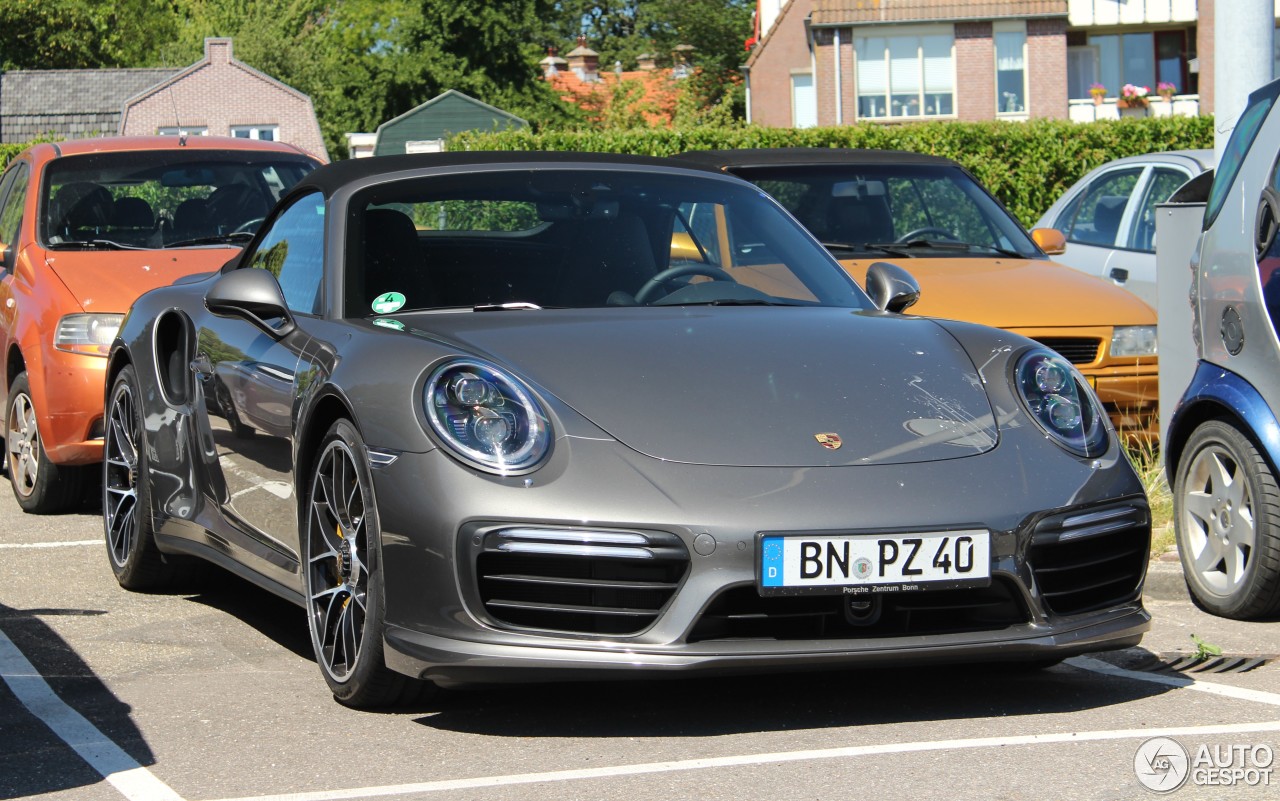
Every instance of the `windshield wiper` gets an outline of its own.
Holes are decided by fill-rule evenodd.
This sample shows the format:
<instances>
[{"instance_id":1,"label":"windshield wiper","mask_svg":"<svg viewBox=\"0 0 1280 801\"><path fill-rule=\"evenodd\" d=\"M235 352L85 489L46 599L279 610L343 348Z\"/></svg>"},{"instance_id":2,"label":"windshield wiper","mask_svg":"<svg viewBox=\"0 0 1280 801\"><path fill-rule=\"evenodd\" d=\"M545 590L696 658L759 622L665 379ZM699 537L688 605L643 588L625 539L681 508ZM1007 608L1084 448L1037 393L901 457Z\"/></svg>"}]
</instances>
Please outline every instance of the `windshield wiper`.
<instances>
[{"instance_id":1,"label":"windshield wiper","mask_svg":"<svg viewBox=\"0 0 1280 801\"><path fill-rule=\"evenodd\" d=\"M809 305L786 301L755 298L729 298L715 300L686 302L670 305L689 306L792 306Z\"/></svg>"},{"instance_id":2,"label":"windshield wiper","mask_svg":"<svg viewBox=\"0 0 1280 801\"><path fill-rule=\"evenodd\" d=\"M165 248L174 248L210 244L226 244L238 242L249 242L255 234L248 232L230 232L230 233L200 237L166 244Z\"/></svg>"},{"instance_id":3,"label":"windshield wiper","mask_svg":"<svg viewBox=\"0 0 1280 801\"><path fill-rule=\"evenodd\" d=\"M92 239L88 240L71 240L49 244L49 248L54 250L71 249L97 249L120 250L143 250L147 248L124 244L106 239Z\"/></svg>"},{"instance_id":4,"label":"windshield wiper","mask_svg":"<svg viewBox=\"0 0 1280 801\"><path fill-rule=\"evenodd\" d=\"M507 302L509 303L489 304L481 304L473 307L473 311L478 312L503 311L514 310L540 310L543 308L536 304L528 302Z\"/></svg>"}]
</instances>

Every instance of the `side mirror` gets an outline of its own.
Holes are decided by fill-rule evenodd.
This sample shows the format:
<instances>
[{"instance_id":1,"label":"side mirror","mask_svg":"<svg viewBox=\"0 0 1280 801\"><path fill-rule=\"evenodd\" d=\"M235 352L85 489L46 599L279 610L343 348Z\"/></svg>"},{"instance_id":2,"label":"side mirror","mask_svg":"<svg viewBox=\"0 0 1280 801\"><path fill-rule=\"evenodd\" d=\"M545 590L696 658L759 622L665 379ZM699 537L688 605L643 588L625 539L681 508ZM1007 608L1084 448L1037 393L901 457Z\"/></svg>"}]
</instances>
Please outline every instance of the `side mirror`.
<instances>
[{"instance_id":1,"label":"side mirror","mask_svg":"<svg viewBox=\"0 0 1280 801\"><path fill-rule=\"evenodd\" d=\"M920 285L909 272L895 264L887 262L874 262L868 269L866 279L866 291L879 309L894 313L901 313L918 301L920 296Z\"/></svg>"},{"instance_id":2,"label":"side mirror","mask_svg":"<svg viewBox=\"0 0 1280 801\"><path fill-rule=\"evenodd\" d=\"M4 245L0 251L0 261L2 261L4 272L11 272L14 267L14 251L12 247L8 245Z\"/></svg>"},{"instance_id":3,"label":"side mirror","mask_svg":"<svg viewBox=\"0 0 1280 801\"><path fill-rule=\"evenodd\" d=\"M1060 255L1066 252L1066 238L1062 232L1052 228L1038 228L1031 231L1032 239L1046 255Z\"/></svg>"},{"instance_id":4,"label":"side mirror","mask_svg":"<svg viewBox=\"0 0 1280 801\"><path fill-rule=\"evenodd\" d=\"M251 323L276 339L283 338L293 331L296 327L276 278L268 271L256 268L248 268L230 271L215 282L205 296L205 306L216 315L226 317L238 317Z\"/></svg>"}]
</instances>

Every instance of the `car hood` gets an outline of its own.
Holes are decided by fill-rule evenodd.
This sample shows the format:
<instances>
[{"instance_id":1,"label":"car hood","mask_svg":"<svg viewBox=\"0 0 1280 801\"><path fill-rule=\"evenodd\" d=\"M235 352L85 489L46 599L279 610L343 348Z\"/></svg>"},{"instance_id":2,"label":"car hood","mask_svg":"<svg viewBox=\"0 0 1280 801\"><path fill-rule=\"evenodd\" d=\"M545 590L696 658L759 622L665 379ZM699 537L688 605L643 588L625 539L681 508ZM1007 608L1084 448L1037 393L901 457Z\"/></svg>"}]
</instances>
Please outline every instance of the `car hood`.
<instances>
[{"instance_id":1,"label":"car hood","mask_svg":"<svg viewBox=\"0 0 1280 801\"><path fill-rule=\"evenodd\" d=\"M1006 329L1133 325L1155 325L1155 311L1132 294L1098 278L1047 260L1006 258L887 258L840 260L850 274L864 286L867 267L877 261L891 261L914 275L921 288L921 300L909 310L913 314L975 322Z\"/></svg>"},{"instance_id":2,"label":"car hood","mask_svg":"<svg viewBox=\"0 0 1280 801\"><path fill-rule=\"evenodd\" d=\"M973 361L944 328L932 321L830 308L729 308L690 307L677 309L553 310L403 316L410 330L437 338L446 322L450 341L460 349L498 361L568 405L622 443L649 456L675 462L722 465L806 467L927 461L974 455L995 447L996 431L991 408Z\"/></svg>"},{"instance_id":3,"label":"car hood","mask_svg":"<svg viewBox=\"0 0 1280 801\"><path fill-rule=\"evenodd\" d=\"M154 288L170 285L178 279L191 274L216 270L239 252L234 248L219 247L170 250L82 251L45 251L46 263L65 285L86 312L121 313L126 312L139 295Z\"/></svg>"}]
</instances>

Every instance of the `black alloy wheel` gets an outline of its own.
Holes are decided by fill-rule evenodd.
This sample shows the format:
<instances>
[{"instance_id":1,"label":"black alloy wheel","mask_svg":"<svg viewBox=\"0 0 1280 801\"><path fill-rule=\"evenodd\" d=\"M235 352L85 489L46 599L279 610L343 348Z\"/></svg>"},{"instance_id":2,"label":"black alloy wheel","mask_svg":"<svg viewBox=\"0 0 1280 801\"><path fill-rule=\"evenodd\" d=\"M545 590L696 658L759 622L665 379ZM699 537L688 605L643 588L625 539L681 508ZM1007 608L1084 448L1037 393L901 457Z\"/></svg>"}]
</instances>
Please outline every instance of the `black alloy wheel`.
<instances>
[{"instance_id":1,"label":"black alloy wheel","mask_svg":"<svg viewBox=\"0 0 1280 801\"><path fill-rule=\"evenodd\" d=\"M382 641L383 623L383 596L378 559L378 522L366 449L353 424L341 419L332 425L316 457L304 509L306 514L304 548L306 603L313 649L325 679L338 702L356 708L373 708L406 703L418 697L431 685L392 671L385 666Z\"/></svg>"}]
</instances>

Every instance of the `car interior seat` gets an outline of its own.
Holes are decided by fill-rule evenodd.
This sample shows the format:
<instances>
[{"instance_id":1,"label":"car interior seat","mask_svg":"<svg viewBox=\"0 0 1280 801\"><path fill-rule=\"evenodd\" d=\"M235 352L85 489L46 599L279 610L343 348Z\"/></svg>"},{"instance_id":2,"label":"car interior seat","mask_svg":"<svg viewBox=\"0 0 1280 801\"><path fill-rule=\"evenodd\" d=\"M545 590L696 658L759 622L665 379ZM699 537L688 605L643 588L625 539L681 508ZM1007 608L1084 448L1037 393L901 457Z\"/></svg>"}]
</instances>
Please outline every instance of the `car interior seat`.
<instances>
[{"instance_id":1,"label":"car interior seat","mask_svg":"<svg viewBox=\"0 0 1280 801\"><path fill-rule=\"evenodd\" d=\"M247 224L265 217L269 209L268 203L259 192L243 184L228 184L217 189L206 199L205 211L216 232L225 234L236 231Z\"/></svg>"},{"instance_id":2,"label":"car interior seat","mask_svg":"<svg viewBox=\"0 0 1280 801\"><path fill-rule=\"evenodd\" d=\"M180 203L174 210L172 225L173 235L169 238L175 241L199 237L211 232L206 212L206 200L202 198L188 198Z\"/></svg>"},{"instance_id":3,"label":"car interior seat","mask_svg":"<svg viewBox=\"0 0 1280 801\"><path fill-rule=\"evenodd\" d=\"M643 221L637 215L625 214L613 219L595 219L585 220L573 227L573 245L563 284L565 306L589 307L605 305L616 291L633 295L658 272L653 245ZM670 247L668 234L666 248Z\"/></svg>"},{"instance_id":4,"label":"car interior seat","mask_svg":"<svg viewBox=\"0 0 1280 801\"><path fill-rule=\"evenodd\" d=\"M1128 199L1128 196L1112 195L1099 196L1094 209L1094 229L1092 233L1079 238L1083 241L1104 246L1113 246Z\"/></svg>"},{"instance_id":5,"label":"car interior seat","mask_svg":"<svg viewBox=\"0 0 1280 801\"><path fill-rule=\"evenodd\" d=\"M150 205L141 198L126 196L116 200L111 221L111 227L153 230L156 222L154 213Z\"/></svg>"},{"instance_id":6,"label":"car interior seat","mask_svg":"<svg viewBox=\"0 0 1280 801\"><path fill-rule=\"evenodd\" d=\"M826 241L856 244L893 242L895 238L892 216L884 195L872 195L865 197L833 197L827 211Z\"/></svg>"},{"instance_id":7,"label":"car interior seat","mask_svg":"<svg viewBox=\"0 0 1280 801\"><path fill-rule=\"evenodd\" d=\"M74 182L61 187L55 197L53 217L55 221L55 230L66 239L86 238L85 233L91 236L110 224L113 214L115 202L110 192L103 186L90 182Z\"/></svg>"},{"instance_id":8,"label":"car interior seat","mask_svg":"<svg viewBox=\"0 0 1280 801\"><path fill-rule=\"evenodd\" d=\"M349 316L358 310L365 314L375 299L385 293L394 291L405 295L407 307L418 308L436 305L424 267L422 252L416 227L407 215L393 209L369 209L364 216L363 239L364 267L363 282L353 282L357 286L362 285L363 291L348 299L357 306L357 310L348 310Z\"/></svg>"}]
</instances>

